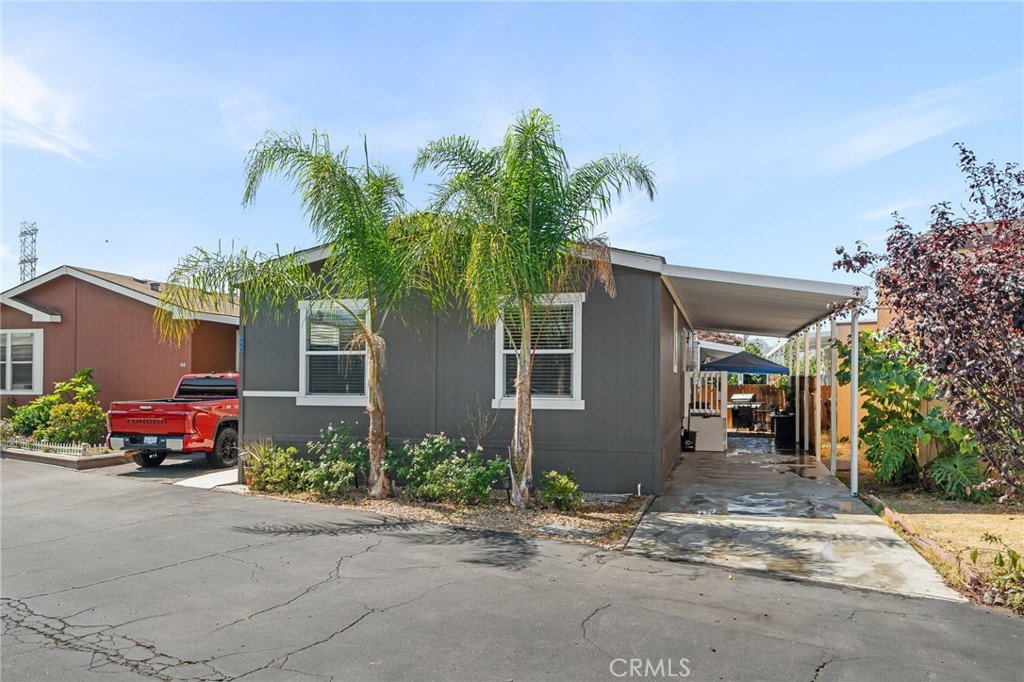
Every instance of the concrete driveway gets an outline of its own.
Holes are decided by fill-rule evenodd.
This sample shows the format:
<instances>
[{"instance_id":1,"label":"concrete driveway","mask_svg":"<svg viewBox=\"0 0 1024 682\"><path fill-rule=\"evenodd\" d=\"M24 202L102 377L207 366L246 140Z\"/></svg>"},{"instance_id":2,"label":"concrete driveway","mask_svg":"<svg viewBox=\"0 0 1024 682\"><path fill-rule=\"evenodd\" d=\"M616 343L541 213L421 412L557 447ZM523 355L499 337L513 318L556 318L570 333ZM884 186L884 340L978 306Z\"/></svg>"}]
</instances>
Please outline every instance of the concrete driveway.
<instances>
[{"instance_id":1,"label":"concrete driveway","mask_svg":"<svg viewBox=\"0 0 1024 682\"><path fill-rule=\"evenodd\" d=\"M814 456L776 449L771 438L732 437L728 453L684 452L660 498L645 517L628 545L631 551L667 559L707 563L733 569L769 571L787 577L904 594L962 601L963 597L946 585L936 571L914 550L822 466Z\"/></svg>"},{"instance_id":2,"label":"concrete driveway","mask_svg":"<svg viewBox=\"0 0 1024 682\"><path fill-rule=\"evenodd\" d=\"M251 681L404 680L429 681L664 679L688 671L691 680L882 680L899 679L1019 681L1024 659L1021 619L971 605L783 581L699 565L672 563L550 540L403 523L338 509L77 472L4 460L0 464L3 601L0 667L4 681L246 680Z\"/></svg>"}]
</instances>

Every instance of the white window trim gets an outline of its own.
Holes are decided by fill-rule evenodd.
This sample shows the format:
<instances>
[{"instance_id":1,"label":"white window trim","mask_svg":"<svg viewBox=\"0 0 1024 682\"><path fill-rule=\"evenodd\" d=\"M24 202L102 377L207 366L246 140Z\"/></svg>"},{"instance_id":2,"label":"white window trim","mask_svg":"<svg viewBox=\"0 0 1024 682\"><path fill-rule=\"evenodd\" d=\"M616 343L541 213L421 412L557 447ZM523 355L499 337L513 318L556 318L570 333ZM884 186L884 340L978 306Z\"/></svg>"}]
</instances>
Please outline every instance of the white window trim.
<instances>
[{"instance_id":1,"label":"white window trim","mask_svg":"<svg viewBox=\"0 0 1024 682\"><path fill-rule=\"evenodd\" d=\"M368 317L368 302L364 299L348 299L337 302L325 301L300 301L299 348L300 359L299 366L299 391L295 399L297 406L343 406L366 407L368 403L368 370L365 374L364 393L360 395L322 394L308 394L308 371L306 341L307 313L311 310L336 309L346 309L350 310L365 309Z\"/></svg>"},{"instance_id":2,"label":"white window trim","mask_svg":"<svg viewBox=\"0 0 1024 682\"><path fill-rule=\"evenodd\" d=\"M573 308L573 348L572 377L572 397L559 398L555 397L532 397L531 403L534 410L585 410L585 404L581 394L582 375L582 306L586 298L585 293L564 293L544 298L543 305L562 305L571 304ZM504 397L504 354L503 341L506 330L500 317L495 326L495 396L492 402L492 409L515 409L515 397Z\"/></svg>"},{"instance_id":3,"label":"white window trim","mask_svg":"<svg viewBox=\"0 0 1024 682\"><path fill-rule=\"evenodd\" d=\"M673 373L678 374L679 368L680 344L678 325L679 317L678 307L673 306L673 345L672 350L673 354L672 361Z\"/></svg>"},{"instance_id":4,"label":"white window trim","mask_svg":"<svg viewBox=\"0 0 1024 682\"><path fill-rule=\"evenodd\" d=\"M2 333L7 334L7 342L8 346L6 352L7 360L3 369L7 374L5 383L9 388L12 384L11 343L11 334L27 333L33 335L33 355L32 364L33 368L32 389L6 389L2 391L3 395L32 395L37 396L42 395L43 383L43 372L44 352L43 337L44 329L0 329Z\"/></svg>"}]
</instances>

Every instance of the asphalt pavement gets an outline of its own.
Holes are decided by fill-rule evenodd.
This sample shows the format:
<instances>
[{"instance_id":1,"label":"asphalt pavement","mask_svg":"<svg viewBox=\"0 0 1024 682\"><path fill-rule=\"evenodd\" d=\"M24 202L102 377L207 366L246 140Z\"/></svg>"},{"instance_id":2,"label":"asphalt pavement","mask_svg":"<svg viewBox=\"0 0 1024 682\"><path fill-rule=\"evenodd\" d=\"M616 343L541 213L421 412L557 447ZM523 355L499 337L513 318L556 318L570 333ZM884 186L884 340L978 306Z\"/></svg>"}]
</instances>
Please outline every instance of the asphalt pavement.
<instances>
[{"instance_id":1,"label":"asphalt pavement","mask_svg":"<svg viewBox=\"0 0 1024 682\"><path fill-rule=\"evenodd\" d=\"M130 476L79 472L6 459L0 463L0 569L3 631L0 637L0 671L4 680L417 680L807 680L950 680L1021 681L1024 668L1024 619L968 604L819 585L602 550L586 545L396 521L341 509L133 480Z\"/></svg>"}]
</instances>

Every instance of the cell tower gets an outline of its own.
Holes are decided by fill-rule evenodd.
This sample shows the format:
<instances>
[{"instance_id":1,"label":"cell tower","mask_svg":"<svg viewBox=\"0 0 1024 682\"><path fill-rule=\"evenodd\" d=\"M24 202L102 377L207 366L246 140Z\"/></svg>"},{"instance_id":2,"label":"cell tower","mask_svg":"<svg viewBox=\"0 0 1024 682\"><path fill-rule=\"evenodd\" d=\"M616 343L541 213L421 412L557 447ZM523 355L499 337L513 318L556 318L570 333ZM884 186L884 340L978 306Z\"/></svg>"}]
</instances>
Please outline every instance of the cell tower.
<instances>
[{"instance_id":1,"label":"cell tower","mask_svg":"<svg viewBox=\"0 0 1024 682\"><path fill-rule=\"evenodd\" d=\"M36 241L38 230L35 222L22 222L19 234L20 240L20 256L19 260L20 272L20 282L24 282L35 277L37 260Z\"/></svg>"}]
</instances>

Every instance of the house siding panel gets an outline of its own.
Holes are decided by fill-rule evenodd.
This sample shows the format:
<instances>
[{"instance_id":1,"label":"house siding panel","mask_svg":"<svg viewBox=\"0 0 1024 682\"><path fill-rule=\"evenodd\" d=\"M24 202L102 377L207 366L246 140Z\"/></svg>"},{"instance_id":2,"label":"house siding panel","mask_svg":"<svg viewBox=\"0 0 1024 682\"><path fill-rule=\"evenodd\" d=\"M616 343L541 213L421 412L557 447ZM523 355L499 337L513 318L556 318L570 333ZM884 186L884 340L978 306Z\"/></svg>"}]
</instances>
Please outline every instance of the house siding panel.
<instances>
[{"instance_id":1,"label":"house siding panel","mask_svg":"<svg viewBox=\"0 0 1024 682\"><path fill-rule=\"evenodd\" d=\"M232 325L203 321L196 326L191 337L191 372L235 372L236 358L235 352L237 327Z\"/></svg>"},{"instance_id":2,"label":"house siding panel","mask_svg":"<svg viewBox=\"0 0 1024 682\"><path fill-rule=\"evenodd\" d=\"M582 363L582 393L586 410L534 410L535 471L574 469L584 490L634 492L638 483L648 492L658 488L655 442L655 403L657 364L655 356L659 333L655 309L661 279L655 274L616 266L617 297L613 300L598 288L588 293L583 308ZM493 330L471 330L465 312L436 316L420 301L412 309L390 319L382 332L388 345L384 380L388 432L393 442L442 431L451 435L472 437L471 416L479 411L494 418L494 424L483 444L488 453L506 454L511 434L513 409L494 410L495 343ZM356 433L365 433L367 418L362 407L296 407L294 398L243 397L242 420L243 438L272 437L280 444L302 446L330 422L357 423ZM243 377L244 391L298 391L298 313L276 323L269 318L246 326Z\"/></svg>"}]
</instances>

